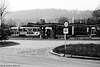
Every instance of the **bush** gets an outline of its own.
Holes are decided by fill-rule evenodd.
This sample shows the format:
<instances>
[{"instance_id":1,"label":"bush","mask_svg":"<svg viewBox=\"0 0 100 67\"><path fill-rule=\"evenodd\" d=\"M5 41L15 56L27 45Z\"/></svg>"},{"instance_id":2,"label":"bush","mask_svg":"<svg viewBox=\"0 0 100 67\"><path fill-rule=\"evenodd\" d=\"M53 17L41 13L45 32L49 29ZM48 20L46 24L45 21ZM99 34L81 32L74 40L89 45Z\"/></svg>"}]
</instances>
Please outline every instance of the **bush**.
<instances>
[{"instance_id":1,"label":"bush","mask_svg":"<svg viewBox=\"0 0 100 67\"><path fill-rule=\"evenodd\" d=\"M0 36L1 34L0 40L7 40L8 36L7 38L8 35L6 30L2 29L0 31L1 31Z\"/></svg>"}]
</instances>

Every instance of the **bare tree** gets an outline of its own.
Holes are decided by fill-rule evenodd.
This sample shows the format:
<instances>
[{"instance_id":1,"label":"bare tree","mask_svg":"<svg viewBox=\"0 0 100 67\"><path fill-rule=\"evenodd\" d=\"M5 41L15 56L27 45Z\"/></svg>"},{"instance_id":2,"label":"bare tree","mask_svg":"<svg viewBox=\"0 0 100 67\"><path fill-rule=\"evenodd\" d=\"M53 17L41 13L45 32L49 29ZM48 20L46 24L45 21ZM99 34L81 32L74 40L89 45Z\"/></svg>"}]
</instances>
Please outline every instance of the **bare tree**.
<instances>
[{"instance_id":1,"label":"bare tree","mask_svg":"<svg viewBox=\"0 0 100 67\"><path fill-rule=\"evenodd\" d=\"M69 21L69 19L65 17L61 17L58 19L58 23L64 24L64 23Z\"/></svg>"},{"instance_id":2,"label":"bare tree","mask_svg":"<svg viewBox=\"0 0 100 67\"><path fill-rule=\"evenodd\" d=\"M3 26L5 26L3 24L3 20L5 16L8 12L7 11L7 5L5 1L6 0L0 0L0 40L3 40L7 39L7 34L6 29L5 31Z\"/></svg>"},{"instance_id":3,"label":"bare tree","mask_svg":"<svg viewBox=\"0 0 100 67\"><path fill-rule=\"evenodd\" d=\"M96 8L96 10L100 10L100 3Z\"/></svg>"},{"instance_id":4,"label":"bare tree","mask_svg":"<svg viewBox=\"0 0 100 67\"><path fill-rule=\"evenodd\" d=\"M15 20L11 19L9 19L8 21L7 19L7 24L10 26L16 26L17 25Z\"/></svg>"},{"instance_id":5,"label":"bare tree","mask_svg":"<svg viewBox=\"0 0 100 67\"><path fill-rule=\"evenodd\" d=\"M9 13L7 11L7 7L8 7L4 0L0 0L1 1L0 6L0 26L2 22L3 23L2 21L7 13Z\"/></svg>"}]
</instances>

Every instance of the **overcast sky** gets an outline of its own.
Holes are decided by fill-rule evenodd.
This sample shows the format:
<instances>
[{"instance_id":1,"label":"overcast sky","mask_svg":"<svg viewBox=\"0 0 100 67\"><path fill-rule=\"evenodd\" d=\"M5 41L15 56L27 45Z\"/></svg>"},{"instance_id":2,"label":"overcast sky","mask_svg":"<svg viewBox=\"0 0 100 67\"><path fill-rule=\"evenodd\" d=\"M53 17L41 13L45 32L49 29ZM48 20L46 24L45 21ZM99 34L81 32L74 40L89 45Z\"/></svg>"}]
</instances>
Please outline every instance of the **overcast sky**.
<instances>
[{"instance_id":1,"label":"overcast sky","mask_svg":"<svg viewBox=\"0 0 100 67\"><path fill-rule=\"evenodd\" d=\"M77 10L75 9L80 10L92 10L96 9L96 7L100 4L100 0L7 0L9 4L10 10L13 11L25 10L34 9L42 9L51 8L64 9L73 10L73 9Z\"/></svg>"}]
</instances>

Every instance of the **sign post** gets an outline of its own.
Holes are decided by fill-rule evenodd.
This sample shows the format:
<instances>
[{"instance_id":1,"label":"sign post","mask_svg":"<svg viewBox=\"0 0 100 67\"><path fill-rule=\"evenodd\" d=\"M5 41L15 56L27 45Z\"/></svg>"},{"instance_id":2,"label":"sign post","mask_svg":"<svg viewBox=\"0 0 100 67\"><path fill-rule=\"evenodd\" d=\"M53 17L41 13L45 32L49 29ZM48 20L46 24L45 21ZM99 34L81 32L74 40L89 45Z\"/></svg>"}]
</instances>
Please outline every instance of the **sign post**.
<instances>
[{"instance_id":1,"label":"sign post","mask_svg":"<svg viewBox=\"0 0 100 67\"><path fill-rule=\"evenodd\" d=\"M66 49L66 36L68 33L68 28L64 28L63 30L65 42L65 51Z\"/></svg>"},{"instance_id":2,"label":"sign post","mask_svg":"<svg viewBox=\"0 0 100 67\"><path fill-rule=\"evenodd\" d=\"M68 28L67 28L69 23L67 22L64 23L65 28L63 30L64 35L65 33L64 37L65 41L65 52L66 52L66 34L68 34ZM64 57L66 53L63 53L65 54L63 55Z\"/></svg>"},{"instance_id":3,"label":"sign post","mask_svg":"<svg viewBox=\"0 0 100 67\"><path fill-rule=\"evenodd\" d=\"M65 37L65 51L66 49L66 33L64 39Z\"/></svg>"}]
</instances>

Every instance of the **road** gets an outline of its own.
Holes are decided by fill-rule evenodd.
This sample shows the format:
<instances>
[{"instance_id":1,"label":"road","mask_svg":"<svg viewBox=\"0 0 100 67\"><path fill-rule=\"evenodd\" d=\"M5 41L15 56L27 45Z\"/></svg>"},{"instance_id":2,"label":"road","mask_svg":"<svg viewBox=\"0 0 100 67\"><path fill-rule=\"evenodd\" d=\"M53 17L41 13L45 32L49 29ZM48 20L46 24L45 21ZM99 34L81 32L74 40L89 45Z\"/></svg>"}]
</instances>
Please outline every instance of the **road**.
<instances>
[{"instance_id":1,"label":"road","mask_svg":"<svg viewBox=\"0 0 100 67\"><path fill-rule=\"evenodd\" d=\"M10 47L8 47L8 48L33 48L33 49L38 49L38 48L56 47L56 46L59 46L65 44L64 40L11 40L12 41L20 43L20 45L17 45L17 46L10 46ZM68 40L66 41L67 44L77 44L77 43L96 43L96 44L100 44L100 41L99 40ZM7 48L7 47L6 48Z\"/></svg>"},{"instance_id":2,"label":"road","mask_svg":"<svg viewBox=\"0 0 100 67\"><path fill-rule=\"evenodd\" d=\"M44 40L46 41L42 40L10 40L12 41L20 43L20 45L13 46L0 48L0 67L4 67L5 64L5 67L8 67L10 64L10 67L14 67L15 64L16 66L17 67L100 67L100 61L94 60L79 59L71 58L66 58L53 55L49 53L50 52L48 51L54 47L64 44L64 41L62 40ZM86 41L82 40L68 40L67 43L68 44L85 43L96 43L100 44L100 42L95 40L84 40ZM32 54L33 50L37 50L40 49L41 52L40 53L44 51L41 51L41 49L45 49L47 48L48 50L44 53L48 53L46 55L44 54L41 56L34 55ZM26 54L21 52L23 52L24 51L26 51L24 52L28 51ZM23 53L21 54L17 54L19 53ZM26 49L26 50L22 50L25 49ZM27 49L32 49L30 50ZM49 47L50 49L48 49Z\"/></svg>"}]
</instances>

